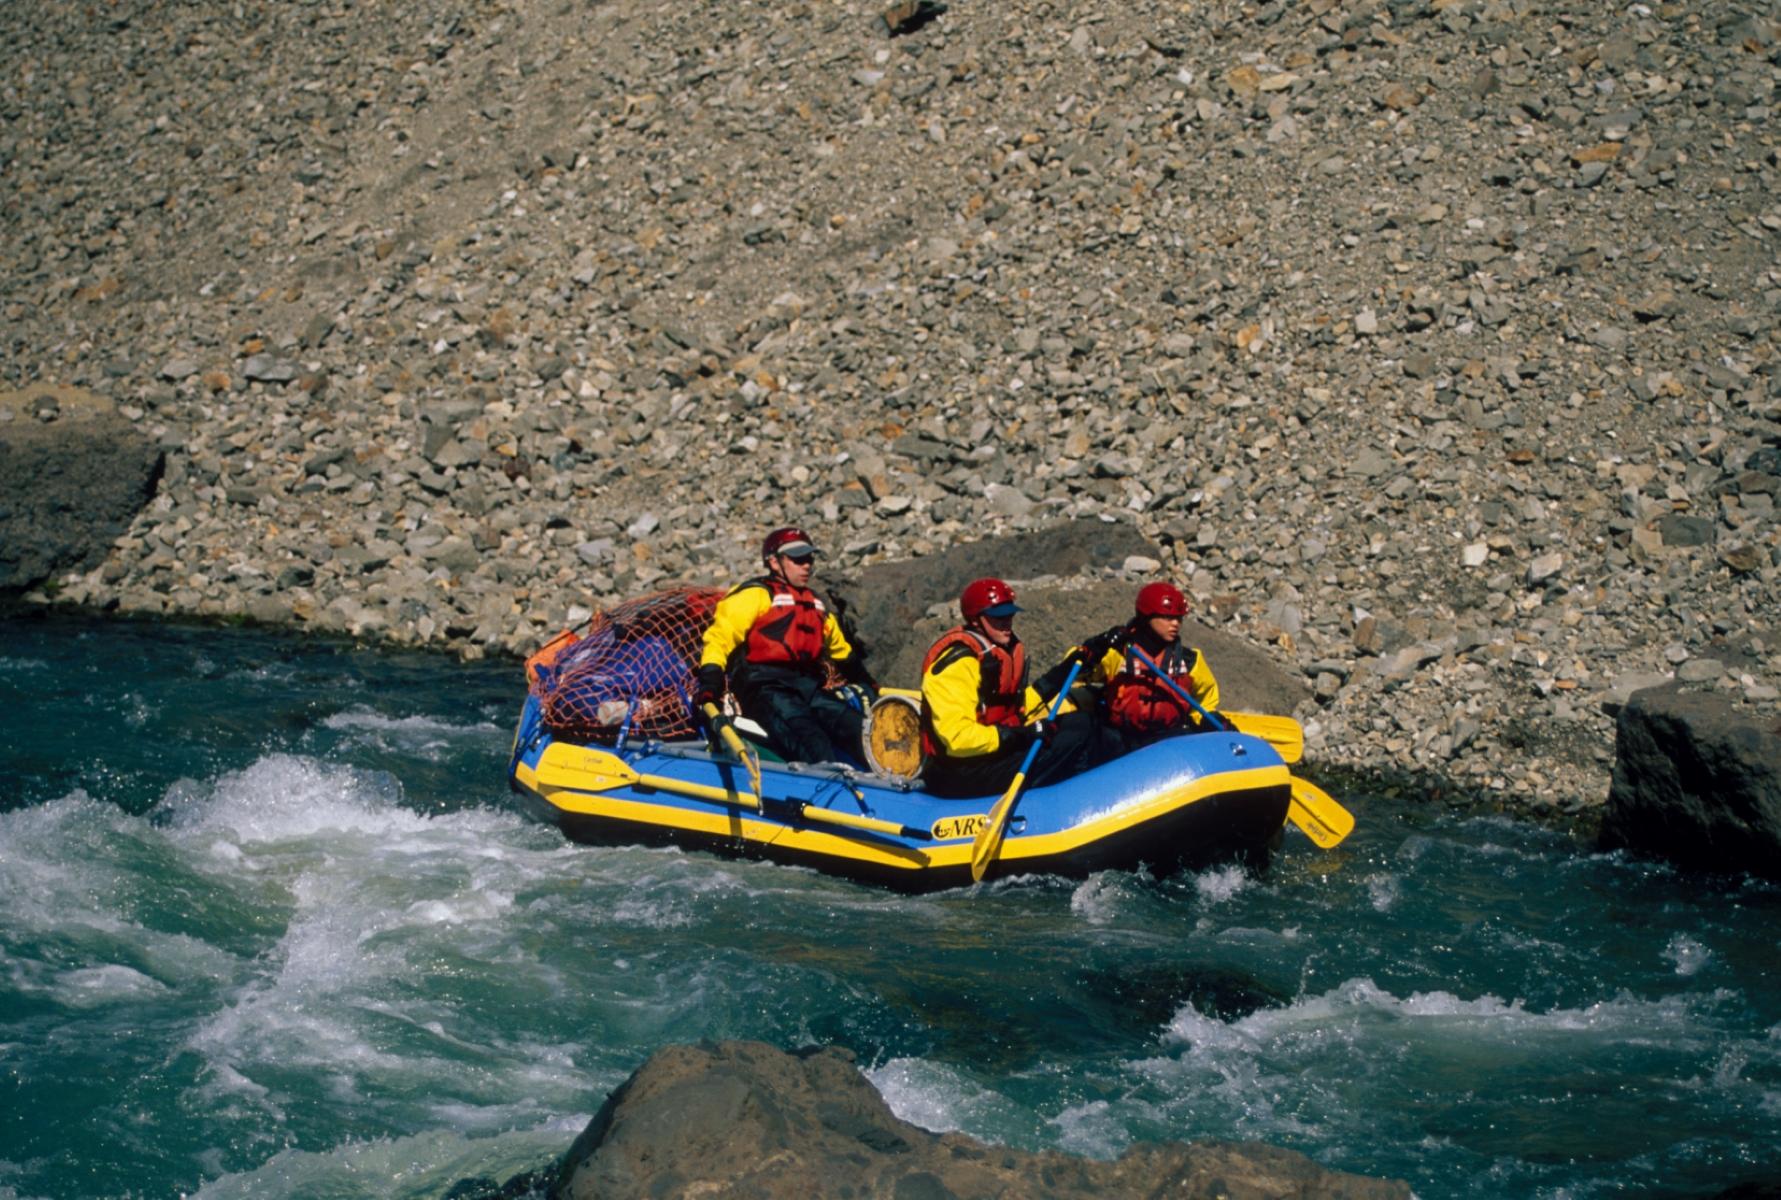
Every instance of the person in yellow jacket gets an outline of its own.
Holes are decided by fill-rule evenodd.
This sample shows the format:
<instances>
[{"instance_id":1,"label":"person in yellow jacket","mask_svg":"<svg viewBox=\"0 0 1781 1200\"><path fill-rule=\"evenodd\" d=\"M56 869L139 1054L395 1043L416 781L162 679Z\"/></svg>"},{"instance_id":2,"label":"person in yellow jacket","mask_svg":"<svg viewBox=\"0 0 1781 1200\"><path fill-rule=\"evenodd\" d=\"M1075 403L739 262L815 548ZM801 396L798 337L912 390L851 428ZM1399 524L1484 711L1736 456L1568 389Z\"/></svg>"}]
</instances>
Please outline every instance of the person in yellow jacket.
<instances>
[{"instance_id":1,"label":"person in yellow jacket","mask_svg":"<svg viewBox=\"0 0 1781 1200\"><path fill-rule=\"evenodd\" d=\"M743 714L761 725L773 749L791 762L860 762L863 713L825 688L831 662L841 676L871 694L876 688L833 613L809 585L818 551L807 533L793 526L769 532L761 547L765 574L734 587L717 605L704 639L692 697L695 709L722 700L727 685L734 692Z\"/></svg>"},{"instance_id":2,"label":"person in yellow jacket","mask_svg":"<svg viewBox=\"0 0 1781 1200\"><path fill-rule=\"evenodd\" d=\"M1210 728L1176 689L1186 693L1203 709L1215 712L1219 703L1219 686L1203 654L1180 641L1180 629L1188 608L1184 594L1171 583L1157 582L1144 586L1136 595L1133 620L1090 639L1076 653L1087 667L1080 681L1102 687L1098 709L1104 723L1119 736L1125 750L1133 749L1166 736Z\"/></svg>"},{"instance_id":3,"label":"person in yellow jacket","mask_svg":"<svg viewBox=\"0 0 1781 1200\"><path fill-rule=\"evenodd\" d=\"M1034 740L1042 744L1026 774L1029 786L1039 786L1069 777L1089 765L1095 730L1092 715L1080 712L1028 720L1028 713L1040 713L1062 685L1062 675L1054 671L1036 688L1028 687L1025 648L1013 631L1013 617L1020 611L1011 588L1000 579L984 578L967 585L959 598L963 624L941 636L926 653L921 676L921 726L924 755L923 782L933 794L953 798L988 796L1007 790Z\"/></svg>"}]
</instances>

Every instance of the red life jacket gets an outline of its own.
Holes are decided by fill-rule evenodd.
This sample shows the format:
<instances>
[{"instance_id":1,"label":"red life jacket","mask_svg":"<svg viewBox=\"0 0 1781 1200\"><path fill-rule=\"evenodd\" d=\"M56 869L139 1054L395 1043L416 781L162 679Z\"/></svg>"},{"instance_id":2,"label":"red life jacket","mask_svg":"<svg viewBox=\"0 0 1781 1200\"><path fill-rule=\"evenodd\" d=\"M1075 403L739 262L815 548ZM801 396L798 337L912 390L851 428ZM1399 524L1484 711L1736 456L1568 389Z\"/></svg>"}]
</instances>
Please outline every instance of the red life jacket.
<instances>
[{"instance_id":1,"label":"red life jacket","mask_svg":"<svg viewBox=\"0 0 1781 1200\"><path fill-rule=\"evenodd\" d=\"M1025 724L1025 697L1027 670L1024 646L1016 637L1008 649L1001 648L982 635L960 626L943 635L929 650L922 666L923 679L943 659L969 654L977 658L980 670L979 694L976 717L979 724L1015 728ZM931 757L944 752L934 730L931 709L924 694L921 709L921 734L924 753Z\"/></svg>"},{"instance_id":2,"label":"red life jacket","mask_svg":"<svg viewBox=\"0 0 1781 1200\"><path fill-rule=\"evenodd\" d=\"M1163 682L1136 654L1127 651L1120 672L1107 682L1103 695L1107 723L1121 729L1147 733L1186 726L1190 721L1191 707ZM1192 671L1199 652L1175 642L1151 657L1184 692L1193 695Z\"/></svg>"},{"instance_id":3,"label":"red life jacket","mask_svg":"<svg viewBox=\"0 0 1781 1200\"><path fill-rule=\"evenodd\" d=\"M812 590L795 586L773 576L764 576L743 584L741 588L762 586L770 593L771 603L747 633L742 649L746 663L783 665L798 668L813 668L822 658L826 644L824 631L827 613L823 603Z\"/></svg>"}]
</instances>

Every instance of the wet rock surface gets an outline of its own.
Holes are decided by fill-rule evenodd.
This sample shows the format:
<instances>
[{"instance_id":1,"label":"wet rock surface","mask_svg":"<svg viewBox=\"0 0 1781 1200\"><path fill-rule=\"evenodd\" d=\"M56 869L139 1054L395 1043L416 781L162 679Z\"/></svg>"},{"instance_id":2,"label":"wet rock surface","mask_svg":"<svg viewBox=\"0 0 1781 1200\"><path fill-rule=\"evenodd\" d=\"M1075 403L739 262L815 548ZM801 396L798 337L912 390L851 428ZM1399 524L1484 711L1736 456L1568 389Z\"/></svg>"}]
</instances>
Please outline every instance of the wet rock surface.
<instances>
[{"instance_id":1,"label":"wet rock surface","mask_svg":"<svg viewBox=\"0 0 1781 1200\"><path fill-rule=\"evenodd\" d=\"M1159 1196L1239 1200L1410 1197L1408 1185L1326 1170L1302 1154L1251 1143L1172 1143L1134 1146L1114 1162L1090 1161L1055 1152L1031 1153L986 1145L959 1134L934 1134L897 1118L845 1052L834 1048L789 1054L760 1042L720 1042L659 1050L613 1094L572 1148L552 1195L567 1200L619 1200L654 1196L869 1198L1044 1196L1060 1200Z\"/></svg>"},{"instance_id":2,"label":"wet rock surface","mask_svg":"<svg viewBox=\"0 0 1781 1200\"><path fill-rule=\"evenodd\" d=\"M1687 867L1730 874L1745 873L1781 879L1781 720L1758 725L1715 696L1686 693L1671 686L1638 692L1618 715L1617 761L1600 835L1603 845L1667 859Z\"/></svg>"},{"instance_id":3,"label":"wet rock surface","mask_svg":"<svg viewBox=\"0 0 1781 1200\"><path fill-rule=\"evenodd\" d=\"M1637 686L1674 678L1759 716L1777 709L1781 464L1781 166L1776 142L1781 35L1772 5L1739 0L1623 7L1437 0L1123 6L802 4L537 6L489 0L429 0L370 12L346 0L245 7L206 0L174 7L1 5L0 385L75 387L104 399L167 459L155 496L96 564L54 567L57 601L136 613L247 619L464 653L522 653L593 608L668 582L721 582L752 573L762 530L792 520L818 532L829 578L900 580L885 626L950 600L961 572L1079 585L1178 580L1205 626L1257 649L1304 687L1309 764L1404 777L1455 800L1563 820L1587 819L1607 795L1615 709ZM1110 519L1147 548L1060 571L984 538Z\"/></svg>"}]
</instances>

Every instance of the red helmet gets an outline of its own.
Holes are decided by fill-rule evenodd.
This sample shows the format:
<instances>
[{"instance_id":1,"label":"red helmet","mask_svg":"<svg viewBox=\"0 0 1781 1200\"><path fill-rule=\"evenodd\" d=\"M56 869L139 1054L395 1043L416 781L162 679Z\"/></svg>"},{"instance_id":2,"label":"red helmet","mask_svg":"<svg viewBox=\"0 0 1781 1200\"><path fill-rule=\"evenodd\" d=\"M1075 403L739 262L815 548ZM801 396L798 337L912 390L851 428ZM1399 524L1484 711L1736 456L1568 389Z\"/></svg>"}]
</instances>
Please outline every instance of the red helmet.
<instances>
[{"instance_id":1,"label":"red helmet","mask_svg":"<svg viewBox=\"0 0 1781 1200\"><path fill-rule=\"evenodd\" d=\"M1183 617L1187 611L1187 603L1183 593L1175 586L1166 582L1156 582L1145 585L1137 594L1135 604L1135 615L1140 618L1163 617Z\"/></svg>"},{"instance_id":2,"label":"red helmet","mask_svg":"<svg viewBox=\"0 0 1781 1200\"><path fill-rule=\"evenodd\" d=\"M795 558L818 554L810 536L799 527L781 527L770 532L763 541L762 550L763 563L769 561L776 555L787 555Z\"/></svg>"},{"instance_id":3,"label":"red helmet","mask_svg":"<svg viewBox=\"0 0 1781 1200\"><path fill-rule=\"evenodd\" d=\"M983 578L968 584L961 593L959 602L962 615L966 621L972 621L985 614L993 616L1010 616L1022 610L1014 603L1015 595L1008 583L996 578Z\"/></svg>"}]
</instances>

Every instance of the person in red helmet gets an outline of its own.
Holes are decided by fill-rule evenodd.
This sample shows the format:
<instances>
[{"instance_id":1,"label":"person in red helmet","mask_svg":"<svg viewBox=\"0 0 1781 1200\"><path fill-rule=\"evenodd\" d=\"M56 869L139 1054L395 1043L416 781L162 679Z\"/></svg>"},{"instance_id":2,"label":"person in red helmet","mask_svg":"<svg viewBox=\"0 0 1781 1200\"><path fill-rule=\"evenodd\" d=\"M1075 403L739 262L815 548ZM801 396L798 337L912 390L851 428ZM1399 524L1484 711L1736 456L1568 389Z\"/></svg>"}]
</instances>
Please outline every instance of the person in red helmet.
<instances>
[{"instance_id":1,"label":"person in red helmet","mask_svg":"<svg viewBox=\"0 0 1781 1200\"><path fill-rule=\"evenodd\" d=\"M1131 648L1136 647L1206 710L1215 711L1219 702L1218 683L1200 651L1180 643L1181 622L1189 610L1186 598L1178 587L1164 581L1146 584L1136 595L1133 620L1090 639L1077 651L1086 667L1084 678L1089 683L1102 685L1099 709L1102 719L1129 750L1166 736L1205 729L1203 719Z\"/></svg>"},{"instance_id":2,"label":"person in red helmet","mask_svg":"<svg viewBox=\"0 0 1781 1200\"><path fill-rule=\"evenodd\" d=\"M872 695L877 689L828 605L809 586L818 552L810 536L798 527L783 527L768 533L761 548L765 574L736 586L718 602L705 636L692 699L695 709L721 700L728 683L744 714L761 725L772 748L790 761L859 763L863 712L824 688L831 662L842 677Z\"/></svg>"},{"instance_id":3,"label":"person in red helmet","mask_svg":"<svg viewBox=\"0 0 1781 1200\"><path fill-rule=\"evenodd\" d=\"M942 635L927 652L921 675L921 732L924 755L923 780L929 791L939 796L957 798L994 795L1005 790L1017 774L1027 750L1036 739L1042 743L1027 774L1028 786L1041 786L1067 777L1087 767L1095 729L1091 715L1073 712L1052 720L1042 715L1063 679L1050 680L1050 694L1028 687L1025 648L1013 629L1013 618L1020 610L1011 587L1000 579L986 578L969 583L959 597L963 624Z\"/></svg>"}]
</instances>

